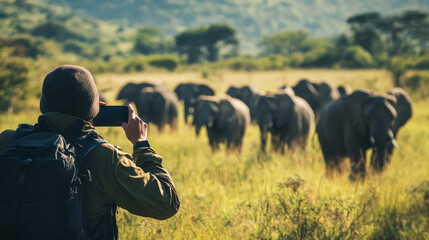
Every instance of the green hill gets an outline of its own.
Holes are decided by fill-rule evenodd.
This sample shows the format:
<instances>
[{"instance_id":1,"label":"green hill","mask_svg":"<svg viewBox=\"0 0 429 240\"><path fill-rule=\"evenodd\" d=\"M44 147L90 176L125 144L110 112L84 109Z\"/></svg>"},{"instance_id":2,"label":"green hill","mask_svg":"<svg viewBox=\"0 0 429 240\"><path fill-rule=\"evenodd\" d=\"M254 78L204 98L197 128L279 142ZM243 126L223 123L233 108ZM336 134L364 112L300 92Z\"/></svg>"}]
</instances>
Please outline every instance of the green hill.
<instances>
[{"instance_id":1,"label":"green hill","mask_svg":"<svg viewBox=\"0 0 429 240\"><path fill-rule=\"evenodd\" d=\"M13 47L13 55L25 57L51 56L70 55L65 57L70 61L70 57L82 56L88 59L92 59L100 57L108 58L114 55L120 55L124 52L128 51L129 46L125 46L129 37L128 33L133 31L90 16L76 15L74 11L68 8L53 4L48 4L43 0L21 0L17 1L9 0L0 0L0 48L5 47Z\"/></svg>"},{"instance_id":2,"label":"green hill","mask_svg":"<svg viewBox=\"0 0 429 240\"><path fill-rule=\"evenodd\" d=\"M219 0L215 1L205 0L190 0L186 1L168 0L146 0L142 1L128 0L46 0L52 3L67 6L84 15L88 15L115 23L122 26L136 26L147 25L160 27L168 35L173 35L188 28L206 25L214 23L226 23L237 28L242 51L250 53L258 52L256 45L263 35L272 34L280 31L302 29L307 30L314 36L330 36L337 35L347 30L346 19L355 14L370 11L376 11L385 14L397 13L410 9L429 10L429 1L425 0L367 0L355 1L333 0L303 0L299 1L287 0L254 0L250 1L234 0Z\"/></svg>"}]
</instances>

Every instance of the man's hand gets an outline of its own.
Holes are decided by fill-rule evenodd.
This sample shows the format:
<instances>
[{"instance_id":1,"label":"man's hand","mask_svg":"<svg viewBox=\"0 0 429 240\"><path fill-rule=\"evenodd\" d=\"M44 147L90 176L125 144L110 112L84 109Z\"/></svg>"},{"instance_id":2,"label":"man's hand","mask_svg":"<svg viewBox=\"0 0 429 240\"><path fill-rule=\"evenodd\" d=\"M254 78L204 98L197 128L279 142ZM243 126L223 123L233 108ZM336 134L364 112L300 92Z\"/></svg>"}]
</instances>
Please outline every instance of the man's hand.
<instances>
[{"instance_id":1,"label":"man's hand","mask_svg":"<svg viewBox=\"0 0 429 240\"><path fill-rule=\"evenodd\" d=\"M134 145L136 142L146 140L147 136L147 132L148 126L145 122L136 115L134 110L131 105L128 105L129 113L128 123L123 123L122 126L126 135L126 136L130 142Z\"/></svg>"}]
</instances>

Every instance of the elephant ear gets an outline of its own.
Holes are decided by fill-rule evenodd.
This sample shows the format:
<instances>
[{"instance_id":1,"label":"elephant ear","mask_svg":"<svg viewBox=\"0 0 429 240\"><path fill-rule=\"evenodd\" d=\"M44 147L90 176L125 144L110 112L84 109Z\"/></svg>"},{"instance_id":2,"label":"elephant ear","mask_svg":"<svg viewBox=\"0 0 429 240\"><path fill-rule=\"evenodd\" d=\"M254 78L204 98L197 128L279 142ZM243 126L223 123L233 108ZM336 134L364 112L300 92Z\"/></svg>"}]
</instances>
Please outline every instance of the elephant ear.
<instances>
[{"instance_id":1,"label":"elephant ear","mask_svg":"<svg viewBox=\"0 0 429 240\"><path fill-rule=\"evenodd\" d=\"M293 100L294 95L291 95L286 92L282 92L284 93L279 93L275 94L275 98L277 103L276 120L276 125L280 126L285 125L289 121L293 114L295 104L294 99Z\"/></svg>"},{"instance_id":2,"label":"elephant ear","mask_svg":"<svg viewBox=\"0 0 429 240\"><path fill-rule=\"evenodd\" d=\"M364 113L365 110L369 112L368 104L370 104L369 99L373 94L371 92L364 90L358 90L345 97L344 101L345 101L345 111L347 112L348 120L351 124L354 129L362 136L366 136L366 129L368 124L368 120Z\"/></svg>"},{"instance_id":3,"label":"elephant ear","mask_svg":"<svg viewBox=\"0 0 429 240\"><path fill-rule=\"evenodd\" d=\"M372 96L366 100L366 102L364 110L364 115L367 119L368 118L373 114L380 111L380 110L385 112L392 120L396 119L397 113L394 107L394 105L396 102L396 98L392 96L390 96L386 94L378 94L373 96Z\"/></svg>"},{"instance_id":4,"label":"elephant ear","mask_svg":"<svg viewBox=\"0 0 429 240\"><path fill-rule=\"evenodd\" d=\"M248 100L256 91L256 89L251 86L243 86L241 89L241 91L243 99Z\"/></svg>"},{"instance_id":5,"label":"elephant ear","mask_svg":"<svg viewBox=\"0 0 429 240\"><path fill-rule=\"evenodd\" d=\"M339 98L340 96L340 94L338 90L334 85L330 83L323 82L321 83L320 84L318 90L320 98L321 98L320 101L331 101Z\"/></svg>"},{"instance_id":6,"label":"elephant ear","mask_svg":"<svg viewBox=\"0 0 429 240\"><path fill-rule=\"evenodd\" d=\"M151 105L152 110L156 111L160 111L164 110L164 116L168 116L165 114L168 114L168 108L166 105L166 97L164 93L162 91L154 89L153 96L152 107Z\"/></svg>"},{"instance_id":7,"label":"elephant ear","mask_svg":"<svg viewBox=\"0 0 429 240\"><path fill-rule=\"evenodd\" d=\"M395 109L397 113L397 118L396 118L393 126L393 130L395 134L412 116L413 112L412 107L412 102L410 97L406 92L406 91L401 88L395 88L388 92L388 94L396 97L397 101L395 105Z\"/></svg>"},{"instance_id":8,"label":"elephant ear","mask_svg":"<svg viewBox=\"0 0 429 240\"><path fill-rule=\"evenodd\" d=\"M184 88L187 86L184 84L179 84L175 89L174 91L180 101L181 100L184 98L183 94Z\"/></svg>"},{"instance_id":9,"label":"elephant ear","mask_svg":"<svg viewBox=\"0 0 429 240\"><path fill-rule=\"evenodd\" d=\"M199 86L198 84L198 91L199 95L206 95L211 96L215 95L215 94L214 90L210 87L204 84L200 84Z\"/></svg>"},{"instance_id":10,"label":"elephant ear","mask_svg":"<svg viewBox=\"0 0 429 240\"><path fill-rule=\"evenodd\" d=\"M229 87L226 93L228 95L235 98L239 98L239 89L236 87L233 86Z\"/></svg>"},{"instance_id":11,"label":"elephant ear","mask_svg":"<svg viewBox=\"0 0 429 240\"><path fill-rule=\"evenodd\" d=\"M136 101L138 96L138 94L139 92L135 83L128 83L122 88L118 94L117 99L118 100L122 100L124 99L130 101Z\"/></svg>"},{"instance_id":12,"label":"elephant ear","mask_svg":"<svg viewBox=\"0 0 429 240\"><path fill-rule=\"evenodd\" d=\"M235 109L232 104L231 102L232 98L226 97L221 99L218 103L217 120L217 125L219 128L223 128L230 124L232 120L234 115L236 114Z\"/></svg>"},{"instance_id":13,"label":"elephant ear","mask_svg":"<svg viewBox=\"0 0 429 240\"><path fill-rule=\"evenodd\" d=\"M318 85L314 83L313 84L309 81L305 79L304 79L297 83L298 84L293 87L295 94L296 95L302 98L307 101L310 106L311 106L313 110L318 108L318 104L318 98L317 100L319 94L317 89L316 88Z\"/></svg>"}]
</instances>

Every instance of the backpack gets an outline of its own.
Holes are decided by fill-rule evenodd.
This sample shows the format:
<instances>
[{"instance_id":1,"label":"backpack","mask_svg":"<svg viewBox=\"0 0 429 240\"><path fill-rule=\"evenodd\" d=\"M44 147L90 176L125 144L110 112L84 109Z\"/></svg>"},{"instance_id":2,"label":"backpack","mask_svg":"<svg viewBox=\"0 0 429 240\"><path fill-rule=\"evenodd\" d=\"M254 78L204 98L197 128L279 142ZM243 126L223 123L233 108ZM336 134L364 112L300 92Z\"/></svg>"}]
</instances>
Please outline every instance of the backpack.
<instances>
[{"instance_id":1,"label":"backpack","mask_svg":"<svg viewBox=\"0 0 429 240\"><path fill-rule=\"evenodd\" d=\"M84 239L89 237L85 230L85 222L83 217L81 188L86 182L91 181L91 175L89 171L83 172L79 171L83 158L94 148L100 144L106 142L103 138L93 131L81 136L76 136L71 133L64 133L44 131L37 123L34 127L28 124L21 124L16 131L13 141L0 155L0 239Z\"/></svg>"}]
</instances>

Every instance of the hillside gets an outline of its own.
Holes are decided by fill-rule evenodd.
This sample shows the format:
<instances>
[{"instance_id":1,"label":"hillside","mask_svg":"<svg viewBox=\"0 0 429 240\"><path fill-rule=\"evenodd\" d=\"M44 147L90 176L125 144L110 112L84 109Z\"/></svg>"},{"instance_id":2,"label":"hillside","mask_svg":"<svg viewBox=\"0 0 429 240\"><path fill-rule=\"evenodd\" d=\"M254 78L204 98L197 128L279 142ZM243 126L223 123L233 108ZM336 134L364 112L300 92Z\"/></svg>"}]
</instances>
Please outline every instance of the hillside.
<instances>
[{"instance_id":1,"label":"hillside","mask_svg":"<svg viewBox=\"0 0 429 240\"><path fill-rule=\"evenodd\" d=\"M231 0L220 0L216 1L200 0L177 1L173 0L147 0L143 1L125 0L95 0L91 1L79 0L45 0L53 3L70 7L82 14L110 21L123 26L156 26L160 28L168 35L173 35L185 29L215 23L226 23L235 27L238 31L238 35L240 39L242 52L252 53L257 52L256 45L263 35L270 34L285 30L306 29L314 36L334 36L347 30L346 19L355 14L370 11L375 11L385 14L398 13L404 10L417 9L424 11L429 11L429 1L423 0L410 0L406 1L398 0L380 0L376 1L370 0L353 1L335 0L304 0L300 1L286 0L255 0L251 1Z\"/></svg>"},{"instance_id":2,"label":"hillside","mask_svg":"<svg viewBox=\"0 0 429 240\"><path fill-rule=\"evenodd\" d=\"M2 0L0 3L0 47L14 47L14 55L19 56L34 57L43 56L55 56L67 54L78 55L90 59L101 57L121 54L130 47L123 46L128 35L129 29L89 16L76 15L73 10L53 4L47 5L44 0L28 0L24 1Z\"/></svg>"}]
</instances>

